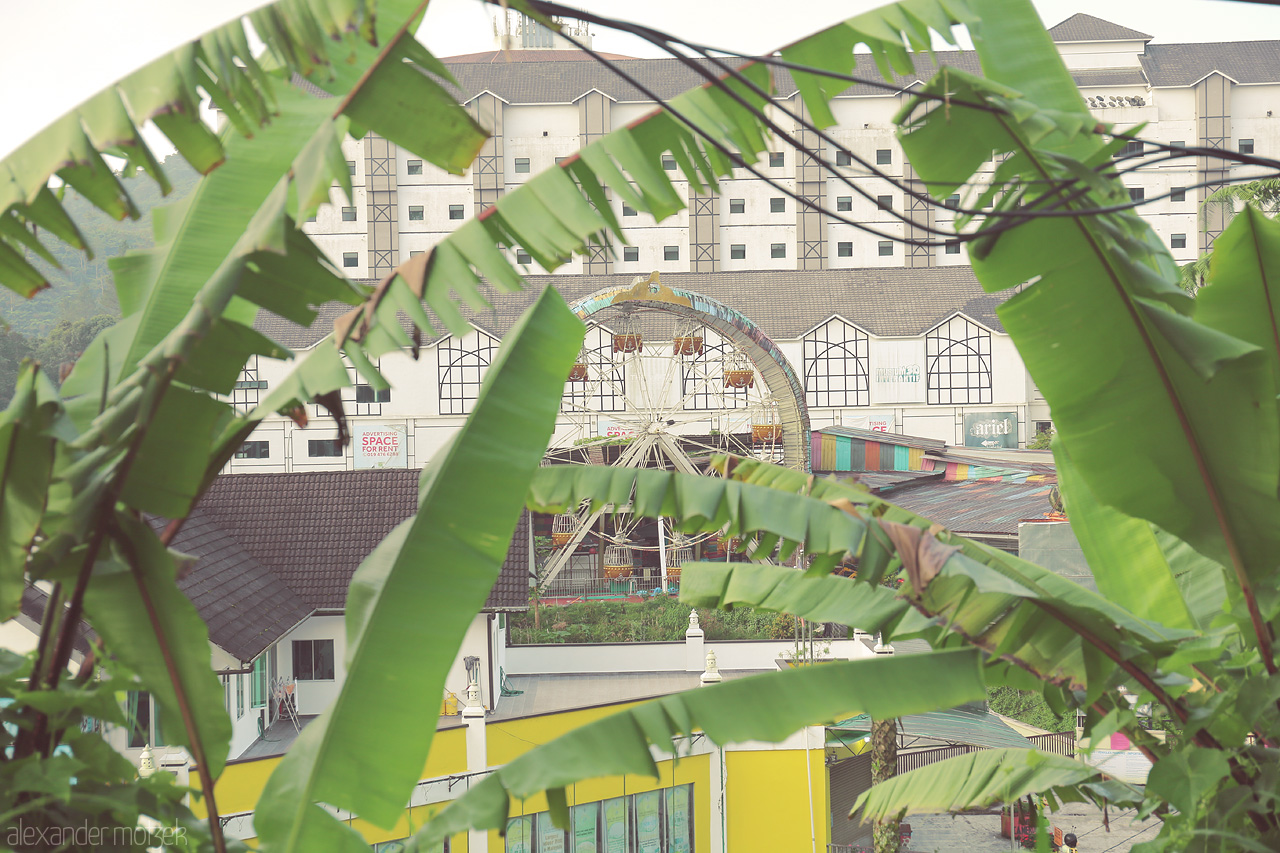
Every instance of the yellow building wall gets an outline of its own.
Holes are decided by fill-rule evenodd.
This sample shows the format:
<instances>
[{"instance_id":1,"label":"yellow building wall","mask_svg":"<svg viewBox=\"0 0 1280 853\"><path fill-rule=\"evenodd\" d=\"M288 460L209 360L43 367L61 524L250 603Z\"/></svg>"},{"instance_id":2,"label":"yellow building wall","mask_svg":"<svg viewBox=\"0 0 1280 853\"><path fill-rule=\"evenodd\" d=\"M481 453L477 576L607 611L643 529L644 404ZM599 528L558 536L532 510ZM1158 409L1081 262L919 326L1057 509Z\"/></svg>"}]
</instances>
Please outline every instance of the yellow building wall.
<instances>
[{"instance_id":1,"label":"yellow building wall","mask_svg":"<svg viewBox=\"0 0 1280 853\"><path fill-rule=\"evenodd\" d=\"M733 853L774 853L781 851L796 853L815 849L821 853L829 842L829 794L823 750L807 750L729 751L726 756L727 849Z\"/></svg>"},{"instance_id":2,"label":"yellow building wall","mask_svg":"<svg viewBox=\"0 0 1280 853\"><path fill-rule=\"evenodd\" d=\"M694 787L694 849L700 851L710 850L710 824L712 809L710 794L711 755L696 755L675 761L658 761L659 779L629 774L601 778L573 784L566 789L566 797L570 806L692 783ZM547 811L549 807L545 795L537 795L524 800L512 799L508 817L517 817ZM489 831L489 853L502 853L505 844L498 831Z\"/></svg>"},{"instance_id":3,"label":"yellow building wall","mask_svg":"<svg viewBox=\"0 0 1280 853\"><path fill-rule=\"evenodd\" d=\"M640 703L634 702L500 721L489 724L486 731L487 758L489 766L496 766L508 763L536 746L544 744L583 725L634 707Z\"/></svg>"}]
</instances>

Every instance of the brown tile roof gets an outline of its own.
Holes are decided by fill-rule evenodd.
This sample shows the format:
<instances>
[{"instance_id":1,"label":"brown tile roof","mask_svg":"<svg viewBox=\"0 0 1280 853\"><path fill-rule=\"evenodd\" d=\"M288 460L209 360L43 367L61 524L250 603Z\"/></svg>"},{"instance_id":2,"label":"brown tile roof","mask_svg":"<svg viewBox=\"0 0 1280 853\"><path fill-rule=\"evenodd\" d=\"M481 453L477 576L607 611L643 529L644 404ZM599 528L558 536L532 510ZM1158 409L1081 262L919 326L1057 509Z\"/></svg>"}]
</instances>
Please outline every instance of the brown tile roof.
<instances>
[{"instance_id":1,"label":"brown tile roof","mask_svg":"<svg viewBox=\"0 0 1280 853\"><path fill-rule=\"evenodd\" d=\"M179 580L179 587L195 605L208 626L212 642L242 661L250 661L313 612L313 607L247 551L238 540L224 529L207 509L197 507L172 543L177 550L198 558L185 576ZM149 519L156 532L163 528L163 519Z\"/></svg>"},{"instance_id":2,"label":"brown tile roof","mask_svg":"<svg viewBox=\"0 0 1280 853\"><path fill-rule=\"evenodd\" d=\"M1003 330L995 309L1009 294L986 294L968 266L917 269L898 267L813 271L748 271L705 273L662 273L663 284L704 294L744 313L774 340L792 340L837 313L875 336L919 336L958 311L998 331ZM526 290L513 294L488 293L493 308L479 311L464 308L462 314L493 335L503 335L546 286L555 286L569 303L604 288L632 283L634 273L602 275L528 275ZM325 305L310 328L304 328L262 311L254 327L294 350L310 347L331 331L334 319L350 308L340 304Z\"/></svg>"},{"instance_id":3,"label":"brown tile roof","mask_svg":"<svg viewBox=\"0 0 1280 853\"><path fill-rule=\"evenodd\" d=\"M309 609L343 609L351 576L361 562L396 525L416 512L419 470L370 470L220 475L200 506L251 555L298 595ZM522 518L501 574L485 605L486 610L525 609L528 595L528 521Z\"/></svg>"},{"instance_id":4,"label":"brown tile roof","mask_svg":"<svg viewBox=\"0 0 1280 853\"><path fill-rule=\"evenodd\" d=\"M1054 42L1081 42L1088 41L1151 40L1153 36L1121 26L1087 14L1077 13L1048 30Z\"/></svg>"}]
</instances>

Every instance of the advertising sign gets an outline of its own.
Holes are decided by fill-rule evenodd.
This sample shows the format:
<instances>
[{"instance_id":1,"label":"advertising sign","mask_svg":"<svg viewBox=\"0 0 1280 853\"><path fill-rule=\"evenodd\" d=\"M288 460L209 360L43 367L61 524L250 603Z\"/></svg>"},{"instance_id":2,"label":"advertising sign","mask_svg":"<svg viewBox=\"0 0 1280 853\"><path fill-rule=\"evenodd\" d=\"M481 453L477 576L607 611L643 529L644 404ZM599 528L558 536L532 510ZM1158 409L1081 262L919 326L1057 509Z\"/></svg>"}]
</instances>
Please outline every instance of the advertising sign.
<instances>
[{"instance_id":1,"label":"advertising sign","mask_svg":"<svg viewBox=\"0 0 1280 853\"><path fill-rule=\"evenodd\" d=\"M670 817L670 825L671 841L670 850L674 853L690 853L692 848L690 834L689 810L690 786L684 785L669 790L668 813Z\"/></svg>"},{"instance_id":2,"label":"advertising sign","mask_svg":"<svg viewBox=\"0 0 1280 853\"><path fill-rule=\"evenodd\" d=\"M573 807L573 853L598 853L598 817L601 803L589 803Z\"/></svg>"},{"instance_id":3,"label":"advertising sign","mask_svg":"<svg viewBox=\"0 0 1280 853\"><path fill-rule=\"evenodd\" d=\"M1016 412L981 412L965 414L963 422L965 447L1002 448L1018 448L1018 417Z\"/></svg>"},{"instance_id":4,"label":"advertising sign","mask_svg":"<svg viewBox=\"0 0 1280 853\"><path fill-rule=\"evenodd\" d=\"M851 416L847 413L843 413L840 419L840 425L860 429L864 429L879 432L893 432L894 419L892 415L875 415Z\"/></svg>"},{"instance_id":5,"label":"advertising sign","mask_svg":"<svg viewBox=\"0 0 1280 853\"><path fill-rule=\"evenodd\" d=\"M871 400L874 405L885 403L925 402L925 354L923 341L879 341L872 342L870 352L870 380Z\"/></svg>"},{"instance_id":6,"label":"advertising sign","mask_svg":"<svg viewBox=\"0 0 1280 853\"><path fill-rule=\"evenodd\" d=\"M538 842L538 853L565 853L565 831L554 826L549 811L537 814Z\"/></svg>"},{"instance_id":7,"label":"advertising sign","mask_svg":"<svg viewBox=\"0 0 1280 853\"><path fill-rule=\"evenodd\" d=\"M382 423L354 422L352 428L354 455L354 467L358 469L379 468L407 468L407 425Z\"/></svg>"},{"instance_id":8,"label":"advertising sign","mask_svg":"<svg viewBox=\"0 0 1280 853\"><path fill-rule=\"evenodd\" d=\"M507 824L506 843L506 853L532 853L533 848L532 839L532 817L519 817L510 819Z\"/></svg>"},{"instance_id":9,"label":"advertising sign","mask_svg":"<svg viewBox=\"0 0 1280 853\"><path fill-rule=\"evenodd\" d=\"M660 796L659 790L635 795L638 847L640 853L659 853L661 846L661 829L659 816Z\"/></svg>"},{"instance_id":10,"label":"advertising sign","mask_svg":"<svg viewBox=\"0 0 1280 853\"><path fill-rule=\"evenodd\" d=\"M625 798L620 797L605 801L604 806L605 845L603 853L627 853L627 802Z\"/></svg>"}]
</instances>

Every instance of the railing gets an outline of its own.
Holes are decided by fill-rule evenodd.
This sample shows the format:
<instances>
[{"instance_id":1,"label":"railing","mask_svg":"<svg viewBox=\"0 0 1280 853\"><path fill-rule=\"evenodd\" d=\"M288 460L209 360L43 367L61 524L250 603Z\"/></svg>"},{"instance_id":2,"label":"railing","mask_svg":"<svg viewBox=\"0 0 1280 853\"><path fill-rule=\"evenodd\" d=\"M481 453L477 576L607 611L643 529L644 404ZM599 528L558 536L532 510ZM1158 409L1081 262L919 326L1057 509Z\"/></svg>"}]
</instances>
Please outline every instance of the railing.
<instances>
[{"instance_id":1,"label":"railing","mask_svg":"<svg viewBox=\"0 0 1280 853\"><path fill-rule=\"evenodd\" d=\"M954 745L933 749L899 754L897 758L897 772L901 774L940 761L986 749L986 747L967 745ZM1071 732L1027 736L1033 747L1043 752L1073 757L1075 753L1075 735Z\"/></svg>"},{"instance_id":2,"label":"railing","mask_svg":"<svg viewBox=\"0 0 1280 853\"><path fill-rule=\"evenodd\" d=\"M1076 741L1074 731L1054 734L1034 735L1027 738L1035 747L1041 751L1070 757L1074 757L1076 752Z\"/></svg>"},{"instance_id":3,"label":"railing","mask_svg":"<svg viewBox=\"0 0 1280 853\"><path fill-rule=\"evenodd\" d=\"M583 575L573 575L565 572L555 578L542 594L542 598L602 598L612 596L627 596L636 594L641 579L633 578L611 580Z\"/></svg>"}]
</instances>

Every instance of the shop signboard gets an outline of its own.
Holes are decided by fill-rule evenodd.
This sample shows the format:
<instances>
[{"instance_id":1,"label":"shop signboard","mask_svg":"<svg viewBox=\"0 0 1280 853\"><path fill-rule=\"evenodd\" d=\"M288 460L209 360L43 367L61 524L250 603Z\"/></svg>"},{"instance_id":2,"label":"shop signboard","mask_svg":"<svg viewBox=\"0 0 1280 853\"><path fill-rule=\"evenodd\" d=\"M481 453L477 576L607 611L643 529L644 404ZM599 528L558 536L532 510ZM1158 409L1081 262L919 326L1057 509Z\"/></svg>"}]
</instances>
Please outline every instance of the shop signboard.
<instances>
[{"instance_id":1,"label":"shop signboard","mask_svg":"<svg viewBox=\"0 0 1280 853\"><path fill-rule=\"evenodd\" d=\"M573 836L572 853L598 853L598 819L600 808L600 803L589 803L573 807Z\"/></svg>"},{"instance_id":2,"label":"shop signboard","mask_svg":"<svg viewBox=\"0 0 1280 853\"><path fill-rule=\"evenodd\" d=\"M923 340L877 340L872 343L870 353L871 404L925 402L925 356Z\"/></svg>"},{"instance_id":3,"label":"shop signboard","mask_svg":"<svg viewBox=\"0 0 1280 853\"><path fill-rule=\"evenodd\" d=\"M965 414L963 421L965 447L986 448L1018 448L1018 412L979 412Z\"/></svg>"},{"instance_id":4,"label":"shop signboard","mask_svg":"<svg viewBox=\"0 0 1280 853\"><path fill-rule=\"evenodd\" d=\"M660 798L659 790L635 795L638 848L640 853L660 853L661 845L661 830L659 814Z\"/></svg>"},{"instance_id":5,"label":"shop signboard","mask_svg":"<svg viewBox=\"0 0 1280 853\"><path fill-rule=\"evenodd\" d=\"M627 853L627 841L628 831L627 820L628 814L627 801L625 796L604 801L604 810L605 844L604 853Z\"/></svg>"},{"instance_id":6,"label":"shop signboard","mask_svg":"<svg viewBox=\"0 0 1280 853\"><path fill-rule=\"evenodd\" d=\"M672 853L691 853L691 846L689 812L689 802L690 786L682 785L669 790L668 813L670 817L671 849Z\"/></svg>"},{"instance_id":7,"label":"shop signboard","mask_svg":"<svg viewBox=\"0 0 1280 853\"><path fill-rule=\"evenodd\" d=\"M354 467L358 469L381 468L407 468L407 425L402 423L362 422L354 422L352 426L352 438L354 450Z\"/></svg>"},{"instance_id":8,"label":"shop signboard","mask_svg":"<svg viewBox=\"0 0 1280 853\"><path fill-rule=\"evenodd\" d=\"M507 824L506 843L506 853L533 853L532 834L532 817L519 817L510 819Z\"/></svg>"},{"instance_id":9,"label":"shop signboard","mask_svg":"<svg viewBox=\"0 0 1280 853\"><path fill-rule=\"evenodd\" d=\"M537 815L538 841L538 853L565 853L565 831L555 826L549 812L542 812Z\"/></svg>"}]
</instances>

